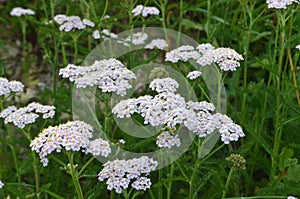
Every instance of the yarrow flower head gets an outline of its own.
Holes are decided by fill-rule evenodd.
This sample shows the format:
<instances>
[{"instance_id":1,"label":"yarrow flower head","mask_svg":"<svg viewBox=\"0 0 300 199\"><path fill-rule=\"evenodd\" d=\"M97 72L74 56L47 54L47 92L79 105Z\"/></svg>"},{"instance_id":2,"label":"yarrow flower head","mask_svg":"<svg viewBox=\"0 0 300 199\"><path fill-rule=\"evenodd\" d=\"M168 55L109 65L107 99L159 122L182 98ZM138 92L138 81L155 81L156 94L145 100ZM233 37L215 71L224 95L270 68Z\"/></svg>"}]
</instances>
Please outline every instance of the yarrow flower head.
<instances>
[{"instance_id":1,"label":"yarrow flower head","mask_svg":"<svg viewBox=\"0 0 300 199\"><path fill-rule=\"evenodd\" d=\"M175 63L179 62L177 61L181 61L185 62L189 60L189 59L193 59L196 60L200 58L200 53L196 51L194 47L189 45L183 45L171 51L166 53L166 56L165 61L169 61Z\"/></svg>"},{"instance_id":2,"label":"yarrow flower head","mask_svg":"<svg viewBox=\"0 0 300 199\"><path fill-rule=\"evenodd\" d=\"M32 150L39 154L43 166L47 166L49 161L46 157L55 151L59 153L63 148L68 151L81 151L86 153L90 153L96 156L100 155L106 158L111 151L111 150L107 141L100 139L101 138L91 141L93 137L93 128L89 125L82 121L71 121L64 124L61 124L57 126L51 126L43 130L36 138L32 140L30 146Z\"/></svg>"},{"instance_id":3,"label":"yarrow flower head","mask_svg":"<svg viewBox=\"0 0 300 199\"><path fill-rule=\"evenodd\" d=\"M132 12L134 15L135 16L142 15L143 17L147 17L149 15L159 15L160 11L155 7L146 7L142 5L137 5L132 11Z\"/></svg>"},{"instance_id":4,"label":"yarrow flower head","mask_svg":"<svg viewBox=\"0 0 300 199\"><path fill-rule=\"evenodd\" d=\"M156 79L155 79L150 83L149 88L158 92L158 93L165 92L175 92L179 86L179 85L174 79L167 77L168 78Z\"/></svg>"},{"instance_id":5,"label":"yarrow flower head","mask_svg":"<svg viewBox=\"0 0 300 199\"><path fill-rule=\"evenodd\" d=\"M189 72L189 75L188 73L187 78L190 78L188 79L193 80L201 76L203 74L199 71L191 71L193 72Z\"/></svg>"},{"instance_id":6,"label":"yarrow flower head","mask_svg":"<svg viewBox=\"0 0 300 199\"><path fill-rule=\"evenodd\" d=\"M6 95L11 93L13 92L17 93L18 92L22 92L24 88L24 86L21 82L13 80L14 81L10 81L5 78L0 77L0 96Z\"/></svg>"},{"instance_id":7,"label":"yarrow flower head","mask_svg":"<svg viewBox=\"0 0 300 199\"><path fill-rule=\"evenodd\" d=\"M295 47L295 48L299 50L300 50L300 44Z\"/></svg>"},{"instance_id":8,"label":"yarrow flower head","mask_svg":"<svg viewBox=\"0 0 300 199\"><path fill-rule=\"evenodd\" d=\"M225 144L229 144L232 141L236 141L241 137L245 136L241 127L233 122L228 116L218 113L214 113L215 109L214 105L205 101L199 102L194 102L192 101L186 102L184 98L178 94L175 93L179 85L174 79L168 78L163 79L155 79L151 82L149 87L153 90L157 90L158 94L154 96L147 95L120 101L113 109L112 113L117 115L118 118L130 117L135 113L140 114L144 119L144 124L149 124L153 126L165 125L167 129L176 129L178 125L184 125L187 129L200 137L204 137L218 130L221 135L221 139ZM167 147L180 146L180 141L178 136L174 133L171 134L165 131L157 137L157 145L160 147Z\"/></svg>"},{"instance_id":9,"label":"yarrow flower head","mask_svg":"<svg viewBox=\"0 0 300 199\"><path fill-rule=\"evenodd\" d=\"M233 71L237 70L235 69L240 66L240 63L237 61L243 60L243 57L234 50L229 48L216 48L218 49L211 50L204 53L197 61L197 63L203 66L210 65L213 63L216 63L222 70L227 71L229 70Z\"/></svg>"},{"instance_id":10,"label":"yarrow flower head","mask_svg":"<svg viewBox=\"0 0 300 199\"><path fill-rule=\"evenodd\" d=\"M94 27L95 25L93 22L87 19L80 20L82 19L78 16L68 16L61 14L54 16L54 21L60 25L59 30L62 31L69 32L72 30L80 29L79 30L85 29L88 25L90 27Z\"/></svg>"},{"instance_id":11,"label":"yarrow flower head","mask_svg":"<svg viewBox=\"0 0 300 199\"><path fill-rule=\"evenodd\" d=\"M14 7L10 13L11 16L15 16L19 17L23 15L35 15L35 12L34 11L30 9L26 9L19 7L15 7L15 9Z\"/></svg>"},{"instance_id":12,"label":"yarrow flower head","mask_svg":"<svg viewBox=\"0 0 300 199\"><path fill-rule=\"evenodd\" d=\"M288 6L294 3L298 3L298 4L300 3L299 0L266 0L266 2L268 5L269 10L270 8L281 9L286 9L287 7Z\"/></svg>"},{"instance_id":13,"label":"yarrow flower head","mask_svg":"<svg viewBox=\"0 0 300 199\"><path fill-rule=\"evenodd\" d=\"M145 43L148 38L148 34L140 32L136 32L138 33L133 33L133 34L128 36L124 41L120 40L119 39L118 43L121 43L126 46L130 46L130 44L135 45L140 45L145 44Z\"/></svg>"},{"instance_id":14,"label":"yarrow flower head","mask_svg":"<svg viewBox=\"0 0 300 199\"><path fill-rule=\"evenodd\" d=\"M103 29L101 32L101 36L100 33L98 30L95 30L93 33L93 38L96 39L100 39L100 38L104 40L106 40L110 38L114 39L118 38L118 35L114 33L113 33L107 29Z\"/></svg>"},{"instance_id":15,"label":"yarrow flower head","mask_svg":"<svg viewBox=\"0 0 300 199\"><path fill-rule=\"evenodd\" d=\"M69 78L70 82L75 82L76 88L85 88L91 86L96 86L102 90L102 92L115 92L119 95L123 96L126 94L126 90L132 87L129 83L129 80L136 78L135 74L124 66L121 62L115 59L109 59L107 60L96 61L90 66L85 67L81 66L76 66L70 63L65 69L60 69L59 74L64 78Z\"/></svg>"},{"instance_id":16,"label":"yarrow flower head","mask_svg":"<svg viewBox=\"0 0 300 199\"><path fill-rule=\"evenodd\" d=\"M181 143L180 139L178 135L173 135L168 131L163 131L157 138L157 139L156 143L158 147L163 148L173 148L171 147L175 146L179 147L181 144Z\"/></svg>"},{"instance_id":17,"label":"yarrow flower head","mask_svg":"<svg viewBox=\"0 0 300 199\"><path fill-rule=\"evenodd\" d=\"M104 168L102 170L98 175L98 180L103 181L107 178L107 190L115 190L118 194L122 193L123 189L127 189L131 182L131 187L137 190L145 190L151 187L151 180L145 176L149 175L150 172L155 170L158 164L158 162L146 156L141 156L143 157L124 160L120 160L118 159L113 161L109 161L104 164Z\"/></svg>"},{"instance_id":18,"label":"yarrow flower head","mask_svg":"<svg viewBox=\"0 0 300 199\"><path fill-rule=\"evenodd\" d=\"M28 124L34 123L39 116L39 114L42 114L43 119L52 118L54 117L55 113L55 108L54 106L44 105L34 102L31 103L25 107L17 109L15 106L10 106L3 110L0 114L0 118L5 118L4 123L6 124L11 122L17 127L22 129Z\"/></svg>"},{"instance_id":19,"label":"yarrow flower head","mask_svg":"<svg viewBox=\"0 0 300 199\"><path fill-rule=\"evenodd\" d=\"M145 46L145 49L154 49L156 48L162 50L166 49L168 46L167 42L163 39L155 39L151 40L151 42Z\"/></svg>"}]
</instances>

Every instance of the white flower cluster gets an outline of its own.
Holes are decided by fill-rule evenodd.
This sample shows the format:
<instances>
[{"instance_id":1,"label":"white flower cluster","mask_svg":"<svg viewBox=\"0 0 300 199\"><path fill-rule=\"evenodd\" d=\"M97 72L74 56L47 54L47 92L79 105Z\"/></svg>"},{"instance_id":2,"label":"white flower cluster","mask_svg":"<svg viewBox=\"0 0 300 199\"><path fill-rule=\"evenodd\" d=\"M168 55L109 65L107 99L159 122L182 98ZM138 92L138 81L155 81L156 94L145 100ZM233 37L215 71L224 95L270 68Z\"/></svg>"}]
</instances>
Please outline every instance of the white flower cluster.
<instances>
[{"instance_id":1,"label":"white flower cluster","mask_svg":"<svg viewBox=\"0 0 300 199\"><path fill-rule=\"evenodd\" d=\"M98 30L93 31L93 38L96 39L100 39L100 38L104 40L106 40L110 38L114 38L112 39L118 38L118 35L114 33L113 33L107 29L103 29L101 32L101 36L100 33Z\"/></svg>"},{"instance_id":2,"label":"white flower cluster","mask_svg":"<svg viewBox=\"0 0 300 199\"><path fill-rule=\"evenodd\" d=\"M145 46L145 49L152 49L156 48L162 50L166 49L168 46L167 42L163 39L155 39L151 40L151 42Z\"/></svg>"},{"instance_id":3,"label":"white flower cluster","mask_svg":"<svg viewBox=\"0 0 300 199\"><path fill-rule=\"evenodd\" d=\"M0 77L0 96L6 95L11 93L12 92L22 92L24 87L24 86L21 82L13 80L14 81L10 81L5 78Z\"/></svg>"},{"instance_id":4,"label":"white flower cluster","mask_svg":"<svg viewBox=\"0 0 300 199\"><path fill-rule=\"evenodd\" d=\"M142 5L137 5L132 11L132 12L134 15L135 16L142 15L143 17L147 17L149 15L159 15L160 11L155 7L146 7Z\"/></svg>"},{"instance_id":5,"label":"white flower cluster","mask_svg":"<svg viewBox=\"0 0 300 199\"><path fill-rule=\"evenodd\" d=\"M99 138L90 142L90 143L85 152L87 154L89 153L93 155L93 156L97 156L102 155L100 156L106 157L111 153L111 149L109 145L109 142L100 138Z\"/></svg>"},{"instance_id":6,"label":"white flower cluster","mask_svg":"<svg viewBox=\"0 0 300 199\"><path fill-rule=\"evenodd\" d=\"M104 164L104 168L102 170L98 175L98 180L101 181L108 179L106 183L108 190L115 190L118 194L122 193L123 189L127 189L131 181L133 181L130 186L137 190L145 190L151 186L151 182L149 178L145 177L145 176L149 175L150 172L155 170L158 164L158 162L146 156L141 156L143 157L124 160L119 160L109 161Z\"/></svg>"},{"instance_id":7,"label":"white flower cluster","mask_svg":"<svg viewBox=\"0 0 300 199\"><path fill-rule=\"evenodd\" d=\"M179 147L181 144L181 143L180 139L178 135L173 136L169 131L163 131L157 138L157 139L156 143L158 147L163 148L173 148L171 147L175 146Z\"/></svg>"},{"instance_id":8,"label":"white flower cluster","mask_svg":"<svg viewBox=\"0 0 300 199\"><path fill-rule=\"evenodd\" d=\"M4 183L0 180L0 189L2 189L4 187Z\"/></svg>"},{"instance_id":9,"label":"white flower cluster","mask_svg":"<svg viewBox=\"0 0 300 199\"><path fill-rule=\"evenodd\" d=\"M186 102L184 98L178 94L175 93L178 87L178 83L174 80L170 78L164 78L162 79L155 79L150 84L150 88L151 88L159 93L153 97L148 95L120 101L113 109L112 113L117 115L120 118L129 117L135 113L140 114L144 119L144 124L149 124L152 126L164 125L171 129L181 124L188 128L188 130L196 134L200 137L204 137L212 133L216 130L220 131L222 141L227 144L231 141L237 141L239 137L245 137L241 127L233 122L228 116L217 113L213 113L215 109L214 105L205 101L201 102L191 102L193 101ZM175 146L180 146L179 138L174 135L172 139L166 132L162 135L159 134L157 143L160 147L164 146L169 147ZM161 141L162 139L168 140L168 143Z\"/></svg>"},{"instance_id":10,"label":"white flower cluster","mask_svg":"<svg viewBox=\"0 0 300 199\"><path fill-rule=\"evenodd\" d=\"M235 72L236 68L240 66L240 63L237 61L243 60L243 57L234 50L229 48L219 48L215 49L211 44L207 43L205 44L201 44L195 48L192 46L187 45L181 46L171 51L166 53L166 56L165 61L169 61L175 63L179 61L183 61L185 62L189 60L190 59L196 60L198 64L203 65L201 66L211 65L212 63L216 63L222 70L226 71L230 70Z\"/></svg>"},{"instance_id":11,"label":"white flower cluster","mask_svg":"<svg viewBox=\"0 0 300 199\"><path fill-rule=\"evenodd\" d=\"M183 61L185 62L189 60L187 59L194 59L196 60L200 58L200 53L196 51L194 47L189 45L183 45L185 46L181 46L171 51L166 53L166 56L165 61L169 61L175 63L179 61Z\"/></svg>"},{"instance_id":12,"label":"white flower cluster","mask_svg":"<svg viewBox=\"0 0 300 199\"><path fill-rule=\"evenodd\" d=\"M189 75L188 73L187 78L190 78L188 79L193 80L201 76L203 74L201 72L196 70L196 71L189 72Z\"/></svg>"},{"instance_id":13,"label":"white flower cluster","mask_svg":"<svg viewBox=\"0 0 300 199\"><path fill-rule=\"evenodd\" d=\"M118 43L120 43L124 45L125 46L136 45L140 45L145 44L145 42L148 38L148 34L140 32L136 32L138 33L133 33L133 34L128 36L125 40L118 40Z\"/></svg>"},{"instance_id":14,"label":"white flower cluster","mask_svg":"<svg viewBox=\"0 0 300 199\"><path fill-rule=\"evenodd\" d=\"M49 161L46 157L55 151L59 153L63 148L68 151L81 151L86 153L90 153L96 156L100 155L106 157L111 151L110 147L107 141L100 139L101 138L91 141L93 129L91 126L82 121L71 121L64 124L62 124L53 127L51 126L43 130L36 138L32 140L30 146L32 150L39 154L43 166L47 166Z\"/></svg>"},{"instance_id":15,"label":"white flower cluster","mask_svg":"<svg viewBox=\"0 0 300 199\"><path fill-rule=\"evenodd\" d=\"M135 74L124 66L121 62L115 59L109 59L107 60L96 61L90 66L85 67L81 66L77 66L70 63L65 69L60 69L59 74L64 78L69 78L70 82L75 82L76 88L85 88L89 86L96 86L102 90L102 92L115 92L119 95L123 96L126 94L126 90L132 87L129 83L129 80L136 78Z\"/></svg>"},{"instance_id":16,"label":"white flower cluster","mask_svg":"<svg viewBox=\"0 0 300 199\"><path fill-rule=\"evenodd\" d=\"M298 44L295 48L299 50L300 50L300 44Z\"/></svg>"},{"instance_id":17,"label":"white flower cluster","mask_svg":"<svg viewBox=\"0 0 300 199\"><path fill-rule=\"evenodd\" d=\"M243 60L243 57L234 50L229 48L218 48L213 50L205 52L201 58L197 60L197 63L203 66L207 65L211 65L212 63L216 63L222 70L226 71L230 70L233 71L237 70L235 69L240 66L240 63L237 61Z\"/></svg>"},{"instance_id":18,"label":"white flower cluster","mask_svg":"<svg viewBox=\"0 0 300 199\"><path fill-rule=\"evenodd\" d=\"M38 114L42 114L43 119L52 118L54 117L55 113L55 108L54 106L44 105L34 102L31 103L25 107L20 108L18 109L14 106L10 106L3 110L0 114L0 118L5 118L4 123L5 121L5 124L12 122L17 127L22 129L28 124L34 123L39 116Z\"/></svg>"},{"instance_id":19,"label":"white flower cluster","mask_svg":"<svg viewBox=\"0 0 300 199\"><path fill-rule=\"evenodd\" d=\"M292 196L288 196L287 199L299 199L296 197Z\"/></svg>"},{"instance_id":20,"label":"white flower cluster","mask_svg":"<svg viewBox=\"0 0 300 199\"><path fill-rule=\"evenodd\" d=\"M87 19L80 20L82 19L78 16L68 16L61 14L54 16L54 21L60 25L59 30L62 31L68 32L72 30L78 29L81 30L86 28L87 26L94 27L95 25L93 22Z\"/></svg>"},{"instance_id":21,"label":"white flower cluster","mask_svg":"<svg viewBox=\"0 0 300 199\"><path fill-rule=\"evenodd\" d=\"M298 3L298 4L300 3L299 0L266 0L266 2L268 5L269 10L270 8L281 9L286 9L287 7L288 6L294 3Z\"/></svg>"},{"instance_id":22,"label":"white flower cluster","mask_svg":"<svg viewBox=\"0 0 300 199\"><path fill-rule=\"evenodd\" d=\"M172 92L172 93L176 92L176 91L179 86L179 85L174 79L167 77L169 78L155 79L152 81L150 83L149 87L153 90L157 91L158 93L167 92Z\"/></svg>"},{"instance_id":23,"label":"white flower cluster","mask_svg":"<svg viewBox=\"0 0 300 199\"><path fill-rule=\"evenodd\" d=\"M10 13L11 16L15 16L19 17L23 15L34 15L35 13L34 11L30 9L26 9L19 7L15 7L15 9L14 7Z\"/></svg>"}]
</instances>

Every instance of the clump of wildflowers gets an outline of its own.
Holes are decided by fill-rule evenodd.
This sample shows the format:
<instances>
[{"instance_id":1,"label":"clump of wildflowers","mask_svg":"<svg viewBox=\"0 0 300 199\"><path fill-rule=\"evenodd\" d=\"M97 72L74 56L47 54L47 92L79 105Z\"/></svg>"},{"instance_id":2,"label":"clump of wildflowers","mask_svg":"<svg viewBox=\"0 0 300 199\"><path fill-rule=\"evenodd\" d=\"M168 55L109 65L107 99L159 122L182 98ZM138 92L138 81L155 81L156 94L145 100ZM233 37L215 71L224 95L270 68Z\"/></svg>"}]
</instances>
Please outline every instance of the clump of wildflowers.
<instances>
[{"instance_id":1,"label":"clump of wildflowers","mask_svg":"<svg viewBox=\"0 0 300 199\"><path fill-rule=\"evenodd\" d=\"M143 48L148 49L154 49L156 48L162 50L166 49L168 46L167 42L163 39L152 39L154 40L150 40L152 41Z\"/></svg>"},{"instance_id":2,"label":"clump of wildflowers","mask_svg":"<svg viewBox=\"0 0 300 199\"><path fill-rule=\"evenodd\" d=\"M39 114L42 114L43 119L52 118L54 117L55 113L55 108L54 106L44 105L34 102L31 103L25 107L20 108L18 109L14 106L10 106L3 110L0 114L0 118L5 118L4 123L6 124L11 122L17 127L22 129L28 124L34 123L39 116Z\"/></svg>"},{"instance_id":3,"label":"clump of wildflowers","mask_svg":"<svg viewBox=\"0 0 300 199\"><path fill-rule=\"evenodd\" d=\"M232 141L237 141L241 137L245 136L241 127L233 122L228 116L218 113L214 113L215 109L214 105L205 101L201 102L194 102L192 101L186 102L183 97L176 93L176 91L179 86L175 80L170 78L165 78L161 79L154 79L150 84L150 88L158 92L154 97L149 95L142 96L121 101L113 108L112 112L117 115L118 118L129 117L135 113L140 114L144 119L144 124L149 124L152 126L164 125L171 129L176 128L177 125L183 124L190 131L201 137L205 137L217 130L218 130L221 135L221 139L225 144L229 144ZM169 135L165 131L163 135L159 135L157 143L160 147L165 147L180 146L179 138L175 135Z\"/></svg>"},{"instance_id":4,"label":"clump of wildflowers","mask_svg":"<svg viewBox=\"0 0 300 199\"><path fill-rule=\"evenodd\" d=\"M199 71L191 71L193 72L189 72L189 75L188 73L187 78L190 78L188 79L193 80L201 76L203 74Z\"/></svg>"},{"instance_id":5,"label":"clump of wildflowers","mask_svg":"<svg viewBox=\"0 0 300 199\"><path fill-rule=\"evenodd\" d=\"M196 51L194 47L189 45L184 45L172 50L172 51L166 53L166 56L165 61L169 61L175 63L179 61L183 61L184 62L188 61L188 59L192 59L196 60L200 58L200 53Z\"/></svg>"},{"instance_id":6,"label":"clump of wildflowers","mask_svg":"<svg viewBox=\"0 0 300 199\"><path fill-rule=\"evenodd\" d=\"M134 15L135 16L142 15L143 17L147 17L149 15L159 15L160 11L155 7L146 7L142 5L137 5L132 11L132 12Z\"/></svg>"},{"instance_id":7,"label":"clump of wildflowers","mask_svg":"<svg viewBox=\"0 0 300 199\"><path fill-rule=\"evenodd\" d=\"M266 2L268 5L269 10L270 8L281 9L286 9L287 7L288 6L294 3L298 3L298 4L300 3L299 0L266 0Z\"/></svg>"},{"instance_id":8,"label":"clump of wildflowers","mask_svg":"<svg viewBox=\"0 0 300 199\"><path fill-rule=\"evenodd\" d=\"M129 80L136 78L135 74L124 66L121 62L115 59L109 59L107 60L96 61L90 66L85 66L87 67L72 65L74 64L69 64L66 68L60 69L59 74L64 78L69 78L70 82L75 82L75 86L78 88L85 88L91 86L96 86L102 90L102 92L116 92L117 94L122 96L126 94L126 90L132 87L129 83Z\"/></svg>"},{"instance_id":9,"label":"clump of wildflowers","mask_svg":"<svg viewBox=\"0 0 300 199\"><path fill-rule=\"evenodd\" d=\"M50 154L55 151L59 153L63 148L68 151L81 151L86 153L90 153L96 156L100 155L106 158L111 151L111 150L109 145L107 141L100 139L101 138L91 141L93 137L93 128L89 125L82 121L71 121L64 124L61 124L57 126L51 126L45 129L33 140L31 142L30 146L32 150L39 154L43 166L47 166L49 161L47 157Z\"/></svg>"},{"instance_id":10,"label":"clump of wildflowers","mask_svg":"<svg viewBox=\"0 0 300 199\"><path fill-rule=\"evenodd\" d=\"M244 59L243 58L243 57L234 50L229 48L217 48L217 49L206 51L197 61L197 63L203 66L210 65L213 63L216 63L222 70L226 71L231 70L231 71L235 71L237 67L241 66L240 65L239 61Z\"/></svg>"},{"instance_id":11,"label":"clump of wildflowers","mask_svg":"<svg viewBox=\"0 0 300 199\"><path fill-rule=\"evenodd\" d=\"M109 161L104 164L104 168L102 170L98 175L98 180L101 181L107 180L106 184L108 190L115 190L118 194L122 193L123 189L127 189L131 182L131 187L137 190L145 190L151 186L151 182L149 178L145 177L145 176L149 175L150 172L155 170L158 164L158 162L146 156L141 156L143 157L124 160L120 160L118 159L113 161Z\"/></svg>"},{"instance_id":12,"label":"clump of wildflowers","mask_svg":"<svg viewBox=\"0 0 300 199\"><path fill-rule=\"evenodd\" d=\"M95 25L93 22L87 19L80 20L82 19L78 16L68 16L61 14L54 16L54 21L60 25L59 30L62 31L69 32L72 30L80 29L79 30L85 29L88 25L90 27L94 27Z\"/></svg>"},{"instance_id":13,"label":"clump of wildflowers","mask_svg":"<svg viewBox=\"0 0 300 199\"><path fill-rule=\"evenodd\" d=\"M14 81L10 81L5 78L0 77L0 96L6 95L11 93L13 92L17 93L15 92L23 92L24 86L21 82L13 80Z\"/></svg>"},{"instance_id":14,"label":"clump of wildflowers","mask_svg":"<svg viewBox=\"0 0 300 199\"><path fill-rule=\"evenodd\" d=\"M19 17L23 15L35 15L35 12L34 11L30 9L26 9L19 7L15 7L15 9L14 7L10 13L11 16L15 16Z\"/></svg>"}]
</instances>

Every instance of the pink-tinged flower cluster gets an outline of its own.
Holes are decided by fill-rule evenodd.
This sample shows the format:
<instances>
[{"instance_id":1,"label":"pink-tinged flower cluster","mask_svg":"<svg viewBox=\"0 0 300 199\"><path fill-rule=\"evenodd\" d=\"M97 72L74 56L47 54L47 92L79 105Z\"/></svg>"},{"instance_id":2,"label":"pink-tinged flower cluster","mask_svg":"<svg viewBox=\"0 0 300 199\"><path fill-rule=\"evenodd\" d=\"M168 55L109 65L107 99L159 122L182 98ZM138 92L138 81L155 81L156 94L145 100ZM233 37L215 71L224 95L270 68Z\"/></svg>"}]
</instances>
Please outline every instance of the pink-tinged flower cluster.
<instances>
[{"instance_id":1,"label":"pink-tinged flower cluster","mask_svg":"<svg viewBox=\"0 0 300 199\"><path fill-rule=\"evenodd\" d=\"M71 121L64 124L61 124L57 126L51 126L43 130L36 138L32 140L30 146L32 150L39 154L43 166L47 166L49 161L47 157L50 154L55 151L59 153L64 149L68 151L81 151L86 153L86 154L90 153L95 156L100 156L107 157L111 151L110 147L108 142L99 138L95 140L91 140L93 137L93 128L89 125L82 121Z\"/></svg>"},{"instance_id":2,"label":"pink-tinged flower cluster","mask_svg":"<svg viewBox=\"0 0 300 199\"><path fill-rule=\"evenodd\" d=\"M151 183L150 178L144 177L150 174L150 172L155 170L158 164L158 162L146 156L141 156L143 157L124 160L120 160L118 159L113 161L109 161L104 164L104 168L102 170L98 175L98 180L103 181L107 178L107 190L115 190L118 194L122 193L123 189L127 189L131 182L131 187L137 190L145 190L151 187Z\"/></svg>"}]
</instances>

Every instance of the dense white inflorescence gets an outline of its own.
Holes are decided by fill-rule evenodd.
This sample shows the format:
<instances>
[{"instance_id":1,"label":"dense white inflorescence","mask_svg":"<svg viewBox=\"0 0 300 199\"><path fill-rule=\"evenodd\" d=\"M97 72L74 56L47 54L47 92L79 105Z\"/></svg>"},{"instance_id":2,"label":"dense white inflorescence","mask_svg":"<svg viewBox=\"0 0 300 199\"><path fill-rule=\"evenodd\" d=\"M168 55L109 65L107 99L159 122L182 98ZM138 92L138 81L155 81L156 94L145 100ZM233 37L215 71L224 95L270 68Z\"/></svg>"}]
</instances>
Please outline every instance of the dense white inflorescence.
<instances>
[{"instance_id":1,"label":"dense white inflorescence","mask_svg":"<svg viewBox=\"0 0 300 199\"><path fill-rule=\"evenodd\" d=\"M181 61L185 62L189 60L189 59L193 59L196 60L200 58L200 53L196 51L194 47L189 45L184 45L177 48L172 50L172 51L166 53L166 56L165 61L169 61L175 63L179 62L177 61Z\"/></svg>"},{"instance_id":2,"label":"dense white inflorescence","mask_svg":"<svg viewBox=\"0 0 300 199\"><path fill-rule=\"evenodd\" d=\"M179 147L181 144L180 139L178 135L173 136L169 131L163 131L157 138L156 143L158 147L163 148L173 148L171 147L175 146Z\"/></svg>"},{"instance_id":3,"label":"dense white inflorescence","mask_svg":"<svg viewBox=\"0 0 300 199\"><path fill-rule=\"evenodd\" d=\"M15 9L14 7L10 13L11 16L15 16L19 17L23 15L34 15L35 13L34 11L30 9L26 9L19 7L15 7Z\"/></svg>"},{"instance_id":4,"label":"dense white inflorescence","mask_svg":"<svg viewBox=\"0 0 300 199\"><path fill-rule=\"evenodd\" d=\"M145 49L154 49L156 48L162 50L166 49L168 46L167 42L163 39L155 39L151 40L151 42L145 46Z\"/></svg>"},{"instance_id":5,"label":"dense white inflorescence","mask_svg":"<svg viewBox=\"0 0 300 199\"><path fill-rule=\"evenodd\" d=\"M188 73L187 78L190 78L188 79L193 80L201 76L203 74L199 71L191 71L193 72L189 72L189 75Z\"/></svg>"},{"instance_id":6,"label":"dense white inflorescence","mask_svg":"<svg viewBox=\"0 0 300 199\"><path fill-rule=\"evenodd\" d=\"M243 60L243 57L234 50L229 48L216 48L218 49L211 50L204 53L197 61L197 63L203 66L210 65L213 63L216 63L222 70L226 71L231 70L231 71L235 71L237 67L241 66L240 65L239 61Z\"/></svg>"},{"instance_id":7,"label":"dense white inflorescence","mask_svg":"<svg viewBox=\"0 0 300 199\"><path fill-rule=\"evenodd\" d=\"M300 50L300 44L295 47L295 48L299 50Z\"/></svg>"},{"instance_id":8,"label":"dense white inflorescence","mask_svg":"<svg viewBox=\"0 0 300 199\"><path fill-rule=\"evenodd\" d=\"M25 107L17 109L15 106L10 106L3 110L0 114L0 118L5 118L4 123L6 124L11 122L17 127L22 129L28 124L34 123L39 116L40 113L44 119L51 118L53 118L55 114L55 108L54 106L44 105L34 102L33 102L31 103Z\"/></svg>"},{"instance_id":9,"label":"dense white inflorescence","mask_svg":"<svg viewBox=\"0 0 300 199\"><path fill-rule=\"evenodd\" d=\"M55 151L59 153L63 148L68 151L81 151L86 153L90 153L96 156L100 155L106 157L111 151L110 147L107 141L101 139L91 140L93 137L93 128L89 125L82 121L71 121L64 124L61 124L57 126L51 126L43 130L36 138L32 140L30 146L32 150L39 154L43 166L47 166L49 161L47 157L50 154Z\"/></svg>"},{"instance_id":10,"label":"dense white inflorescence","mask_svg":"<svg viewBox=\"0 0 300 199\"><path fill-rule=\"evenodd\" d=\"M68 16L61 14L54 16L54 21L60 25L59 30L62 31L69 32L72 30L80 29L79 30L85 29L88 25L90 27L94 27L95 25L93 22L87 19L80 20L82 19L78 16Z\"/></svg>"},{"instance_id":11,"label":"dense white inflorescence","mask_svg":"<svg viewBox=\"0 0 300 199\"><path fill-rule=\"evenodd\" d=\"M0 96L6 95L11 93L13 92L17 93L15 92L22 92L24 88L24 86L21 82L13 80L14 81L10 81L5 78L0 77Z\"/></svg>"},{"instance_id":12,"label":"dense white inflorescence","mask_svg":"<svg viewBox=\"0 0 300 199\"><path fill-rule=\"evenodd\" d=\"M89 153L93 155L94 156L98 156L100 155L104 157L109 157L107 156L111 153L111 149L109 145L109 142L100 138L90 141L90 143L85 152L87 154Z\"/></svg>"},{"instance_id":13,"label":"dense white inflorescence","mask_svg":"<svg viewBox=\"0 0 300 199\"><path fill-rule=\"evenodd\" d=\"M118 194L122 193L123 189L127 189L131 182L131 187L137 190L145 190L151 186L151 182L149 178L145 177L145 176L149 175L150 172L155 170L158 164L158 162L146 156L141 156L143 157L124 160L120 160L118 159L113 161L109 161L103 165L104 167L98 175L98 180L103 181L107 178L107 190L115 190Z\"/></svg>"},{"instance_id":14,"label":"dense white inflorescence","mask_svg":"<svg viewBox=\"0 0 300 199\"><path fill-rule=\"evenodd\" d=\"M150 88L151 88L159 93L153 97L149 95L123 100L117 104L112 110L113 114L116 114L118 118L129 117L135 113L140 114L144 119L144 123L154 126L164 125L170 129L174 129L178 125L183 124L186 128L200 137L204 137L218 130L221 135L221 140L226 144L232 141L237 141L239 137L245 137L241 127L233 122L228 116L218 113L214 113L215 109L214 105L205 101L201 102L194 102L192 101L186 102L183 97L176 93L176 89L178 88L178 83L174 80L170 78L165 78L163 79L155 79L150 84ZM178 141L179 137L175 135L168 135L165 132L157 137L159 147L167 147L180 146L180 140Z\"/></svg>"},{"instance_id":15,"label":"dense white inflorescence","mask_svg":"<svg viewBox=\"0 0 300 199\"><path fill-rule=\"evenodd\" d=\"M215 49L215 47L209 43L205 43L203 44L199 44L196 48L197 51L202 55L207 52Z\"/></svg>"},{"instance_id":16,"label":"dense white inflorescence","mask_svg":"<svg viewBox=\"0 0 300 199\"><path fill-rule=\"evenodd\" d=\"M288 6L294 3L298 3L298 4L300 3L299 0L266 0L266 2L268 5L269 10L270 8L281 9L286 9L287 7Z\"/></svg>"},{"instance_id":17,"label":"dense white inflorescence","mask_svg":"<svg viewBox=\"0 0 300 199\"><path fill-rule=\"evenodd\" d=\"M132 11L132 12L134 15L135 16L142 15L143 17L147 17L149 15L159 15L160 11L155 7L146 7L142 5L137 5Z\"/></svg>"},{"instance_id":18,"label":"dense white inflorescence","mask_svg":"<svg viewBox=\"0 0 300 199\"><path fill-rule=\"evenodd\" d=\"M4 187L4 183L0 180L0 189L2 189Z\"/></svg>"},{"instance_id":19,"label":"dense white inflorescence","mask_svg":"<svg viewBox=\"0 0 300 199\"><path fill-rule=\"evenodd\" d=\"M75 82L75 86L78 88L85 88L91 86L96 86L102 90L102 92L114 92L118 95L124 96L126 94L126 90L130 89L132 87L129 83L129 80L136 78L135 74L124 66L121 62L115 59L110 59L106 60L96 61L90 66L85 66L87 67L72 65L74 64L69 64L66 68L60 69L59 74L64 78L69 78L70 82Z\"/></svg>"}]
</instances>

